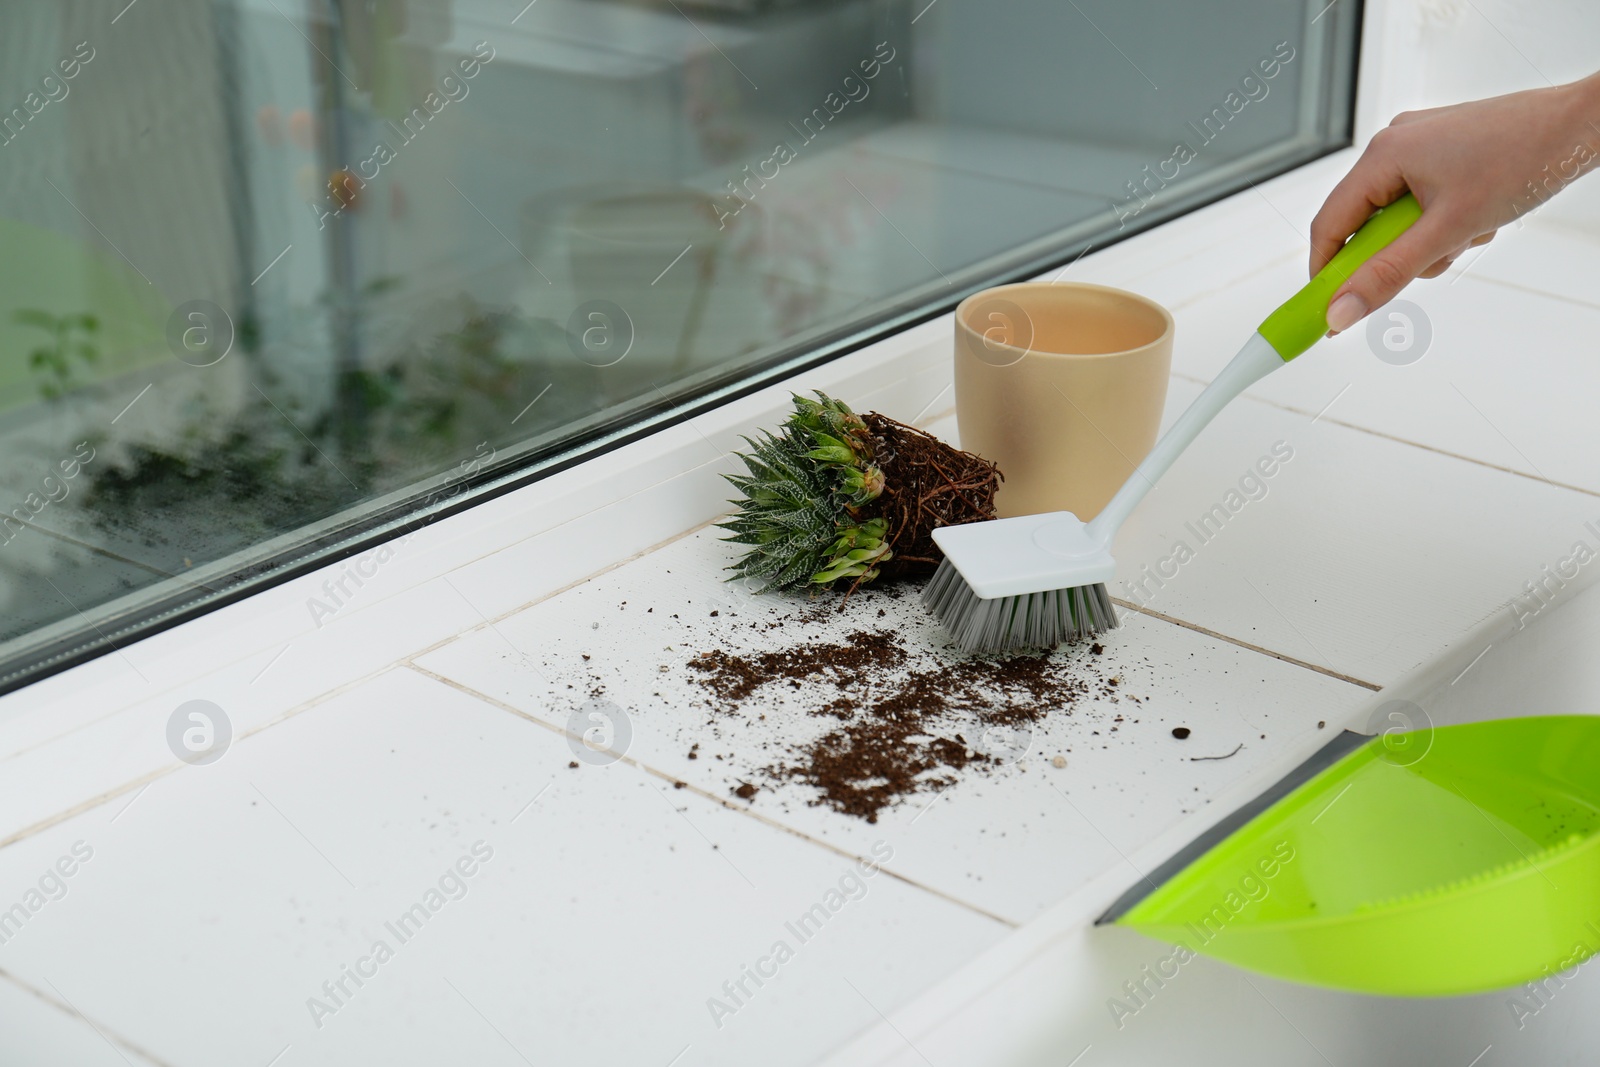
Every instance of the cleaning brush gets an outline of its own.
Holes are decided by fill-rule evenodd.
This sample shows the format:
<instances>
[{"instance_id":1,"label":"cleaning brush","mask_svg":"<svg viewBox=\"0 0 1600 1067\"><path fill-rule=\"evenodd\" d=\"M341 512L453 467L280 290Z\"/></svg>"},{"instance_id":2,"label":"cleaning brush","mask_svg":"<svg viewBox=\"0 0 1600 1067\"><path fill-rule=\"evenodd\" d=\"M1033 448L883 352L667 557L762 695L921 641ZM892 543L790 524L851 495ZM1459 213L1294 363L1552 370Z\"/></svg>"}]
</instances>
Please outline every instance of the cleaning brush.
<instances>
[{"instance_id":1,"label":"cleaning brush","mask_svg":"<svg viewBox=\"0 0 1600 1067\"><path fill-rule=\"evenodd\" d=\"M1117 627L1118 620L1106 586L1117 570L1110 550L1118 529L1153 485L1220 410L1252 384L1310 348L1327 331L1326 312L1332 295L1362 263L1394 240L1421 216L1421 208L1410 193L1375 213L1308 284L1264 320L1233 360L1164 434L1099 515L1086 524L1067 511L1030 515L938 528L931 535L945 557L922 595L924 603L941 621L958 647L968 652L989 652L1020 648L1047 648Z\"/></svg>"}]
</instances>

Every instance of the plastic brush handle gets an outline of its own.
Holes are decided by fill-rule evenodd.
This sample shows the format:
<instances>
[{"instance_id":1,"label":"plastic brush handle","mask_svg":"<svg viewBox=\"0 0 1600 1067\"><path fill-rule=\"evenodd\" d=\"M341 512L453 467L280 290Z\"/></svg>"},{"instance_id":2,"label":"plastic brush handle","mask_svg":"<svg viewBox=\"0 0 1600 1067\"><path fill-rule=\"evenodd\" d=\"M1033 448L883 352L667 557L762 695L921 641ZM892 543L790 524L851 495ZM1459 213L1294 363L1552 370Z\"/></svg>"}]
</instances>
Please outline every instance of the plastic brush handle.
<instances>
[{"instance_id":1,"label":"plastic brush handle","mask_svg":"<svg viewBox=\"0 0 1600 1067\"><path fill-rule=\"evenodd\" d=\"M1104 549L1109 549L1119 527L1156 482L1220 410L1252 384L1308 349L1327 332L1326 313L1332 295L1362 263L1395 239L1419 218L1422 210L1410 193L1375 213L1315 277L1295 295L1271 314L1235 357L1166 432L1100 513L1086 526L1087 535Z\"/></svg>"},{"instance_id":2,"label":"plastic brush handle","mask_svg":"<svg viewBox=\"0 0 1600 1067\"><path fill-rule=\"evenodd\" d=\"M1257 330L1286 362L1303 353L1328 332L1327 311L1333 294L1365 262L1396 239L1421 216L1421 207L1410 192L1374 213L1311 281L1264 320Z\"/></svg>"}]
</instances>

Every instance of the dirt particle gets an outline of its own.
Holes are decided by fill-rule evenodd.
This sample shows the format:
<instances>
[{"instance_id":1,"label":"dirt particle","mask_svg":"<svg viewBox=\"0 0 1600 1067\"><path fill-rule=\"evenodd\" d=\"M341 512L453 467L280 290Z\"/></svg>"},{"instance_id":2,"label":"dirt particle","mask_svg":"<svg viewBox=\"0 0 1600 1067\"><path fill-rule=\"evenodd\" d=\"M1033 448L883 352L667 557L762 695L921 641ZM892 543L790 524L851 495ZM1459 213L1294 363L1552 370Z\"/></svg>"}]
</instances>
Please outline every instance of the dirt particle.
<instances>
[{"instance_id":1,"label":"dirt particle","mask_svg":"<svg viewBox=\"0 0 1600 1067\"><path fill-rule=\"evenodd\" d=\"M1067 765L1067 759L1061 755L1057 755L1052 758L1051 763L1052 766L1058 769L1064 769Z\"/></svg>"},{"instance_id":2,"label":"dirt particle","mask_svg":"<svg viewBox=\"0 0 1600 1067\"><path fill-rule=\"evenodd\" d=\"M749 801L755 796L758 791L758 787L750 783L746 782L741 784L733 791L734 795L744 800Z\"/></svg>"},{"instance_id":3,"label":"dirt particle","mask_svg":"<svg viewBox=\"0 0 1600 1067\"><path fill-rule=\"evenodd\" d=\"M1191 731L1189 727L1174 727L1171 732L1173 737L1180 740L1184 740L1191 736Z\"/></svg>"}]
</instances>

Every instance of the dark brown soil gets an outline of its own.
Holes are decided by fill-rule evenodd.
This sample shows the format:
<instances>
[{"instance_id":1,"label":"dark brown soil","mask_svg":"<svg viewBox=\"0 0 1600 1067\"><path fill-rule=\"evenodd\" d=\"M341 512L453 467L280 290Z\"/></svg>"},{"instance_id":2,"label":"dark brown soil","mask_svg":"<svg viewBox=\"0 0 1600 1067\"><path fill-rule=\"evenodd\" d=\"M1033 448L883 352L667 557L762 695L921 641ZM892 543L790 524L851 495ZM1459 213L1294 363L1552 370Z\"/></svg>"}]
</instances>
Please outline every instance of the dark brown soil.
<instances>
[{"instance_id":1,"label":"dark brown soil","mask_svg":"<svg viewBox=\"0 0 1600 1067\"><path fill-rule=\"evenodd\" d=\"M935 527L994 519L994 497L1003 477L995 465L974 454L955 449L931 435L877 413L872 411L862 416L873 439L874 458L885 475L885 489L873 504L875 514L887 520L893 557L879 568L884 579L931 574L943 557L930 536Z\"/></svg>"},{"instance_id":2,"label":"dark brown soil","mask_svg":"<svg viewBox=\"0 0 1600 1067\"><path fill-rule=\"evenodd\" d=\"M762 770L771 780L801 783L817 790L813 802L875 823L882 809L918 793L941 791L955 781L957 772L970 768L991 768L1007 761L985 753L969 734L995 727L1008 728L1013 739L1050 714L1070 714L1071 705L1082 697L1111 693L1090 661L1070 650L1053 655L1019 655L1004 659L951 660L930 650L909 650L893 632L860 630L840 640L745 656L717 650L700 654L688 664L722 713L746 712L765 686L818 689L812 714L833 718L837 724L822 736Z\"/></svg>"},{"instance_id":3,"label":"dark brown soil","mask_svg":"<svg viewBox=\"0 0 1600 1067\"><path fill-rule=\"evenodd\" d=\"M729 706L734 705L748 697L762 685L775 680L803 680L825 673L845 682L875 668L879 670L897 667L906 660L906 652L891 634L858 631L848 636L847 643L801 646L749 656L733 656L718 650L703 653L688 665L705 676L700 680Z\"/></svg>"}]
</instances>

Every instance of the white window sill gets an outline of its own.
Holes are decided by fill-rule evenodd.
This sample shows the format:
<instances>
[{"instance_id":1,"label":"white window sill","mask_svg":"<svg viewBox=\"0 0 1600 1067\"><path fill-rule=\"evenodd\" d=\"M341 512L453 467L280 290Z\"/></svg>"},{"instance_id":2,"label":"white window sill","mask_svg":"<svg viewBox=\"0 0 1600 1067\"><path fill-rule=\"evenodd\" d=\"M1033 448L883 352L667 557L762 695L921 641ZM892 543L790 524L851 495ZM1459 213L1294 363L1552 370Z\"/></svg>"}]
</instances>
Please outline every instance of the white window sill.
<instances>
[{"instance_id":1,"label":"white window sill","mask_svg":"<svg viewBox=\"0 0 1600 1067\"><path fill-rule=\"evenodd\" d=\"M603 1040L620 1062L811 1062L860 1033L836 1063L919 1062L904 1040L928 1047L1013 1050L1088 1033L1127 963L1160 955L1087 923L1144 870L1347 724L1361 726L1374 686L1389 686L1464 639L1600 515L1589 413L1600 370L1568 340L1594 334L1600 289L1589 240L1538 219L1453 275L1411 294L1434 323L1434 349L1420 364L1394 368L1375 360L1360 333L1326 342L1229 409L1150 497L1117 545L1124 578L1167 555L1185 520L1204 511L1279 439L1296 450L1264 499L1255 502L1148 604L1163 617L1131 613L1106 662L1124 669L1144 720L1105 749L1090 748L1073 722L1053 723L1037 743L1074 746L1064 771L1043 762L957 785L933 807L900 806L873 826L764 791L751 806L728 798L759 724L728 726L722 746L736 758L687 762L685 741L700 727L699 712L668 699L652 703L659 651L631 639L603 643L615 686L637 699L630 760L608 768L569 768L565 707L557 698L600 605L669 616L696 595L731 599L716 580L724 550L707 530L725 507L727 451L757 427L775 425L791 390L822 390L952 436L948 316L422 530L317 627L308 606L349 564L304 577L0 699L0 909L20 896L75 840L97 853L0 953L0 993L27 1004L40 1048L65 1049L60 1013L81 1011L131 1058L167 1062L350 1062L370 1058L479 1061L520 1053L566 1063ZM1304 231L1320 194L1349 161L1327 160L1083 259L1065 277L1127 286L1174 310L1179 325L1170 410L1177 411L1301 277ZM476 840L497 851L460 901L317 1029L305 1004ZM719 1029L705 1003L880 840L895 854L861 900ZM235 746L219 764L179 764L166 746L167 719L182 701L203 698L223 707ZM1581 241L1588 275L1541 279L1536 265L1554 244ZM1527 387L1509 344L1539 352L1560 390ZM1006 1018L985 990L1034 976ZM1196 731L1186 749L1165 730L1180 721ZM1190 762L1245 742L1227 761Z\"/></svg>"}]
</instances>

